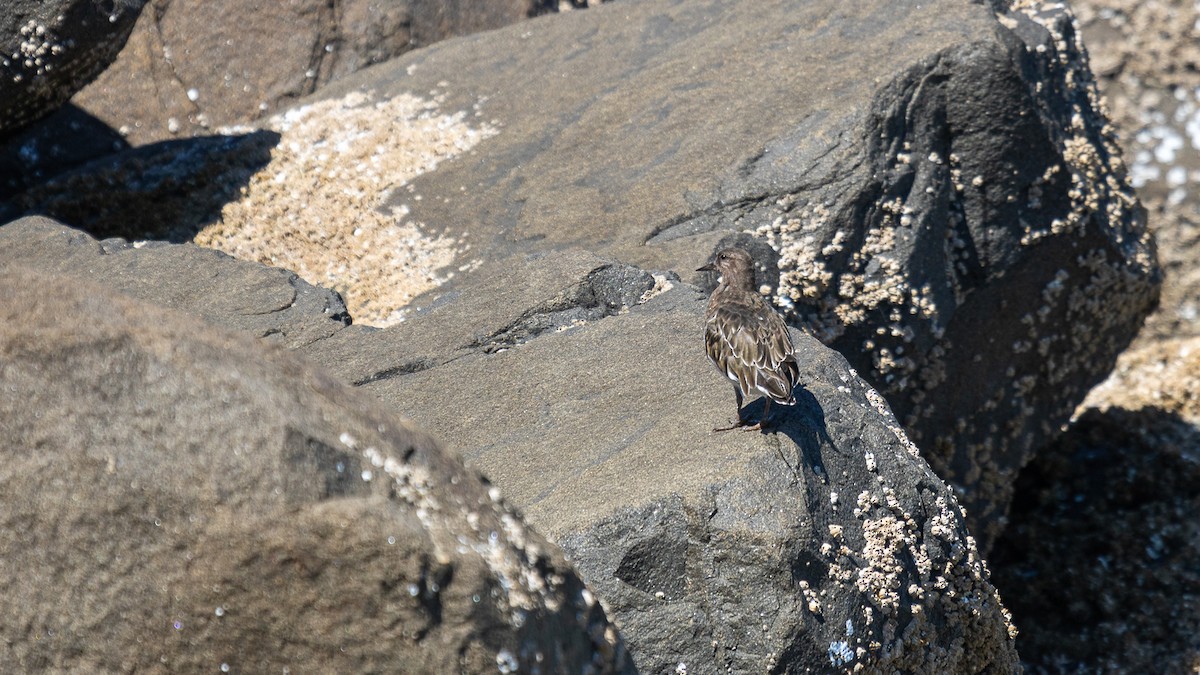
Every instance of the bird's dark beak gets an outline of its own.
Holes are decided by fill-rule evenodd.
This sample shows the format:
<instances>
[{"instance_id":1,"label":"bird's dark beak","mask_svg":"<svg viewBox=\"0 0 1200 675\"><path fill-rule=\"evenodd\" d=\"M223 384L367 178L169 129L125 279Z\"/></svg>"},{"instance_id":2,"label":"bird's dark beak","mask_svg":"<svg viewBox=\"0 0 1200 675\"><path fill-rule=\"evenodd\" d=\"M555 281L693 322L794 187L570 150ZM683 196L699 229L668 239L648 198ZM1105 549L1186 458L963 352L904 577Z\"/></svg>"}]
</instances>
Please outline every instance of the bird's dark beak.
<instances>
[{"instance_id":1,"label":"bird's dark beak","mask_svg":"<svg viewBox=\"0 0 1200 675\"><path fill-rule=\"evenodd\" d=\"M711 262L701 267L696 270L698 272L710 272L717 271L715 267Z\"/></svg>"}]
</instances>

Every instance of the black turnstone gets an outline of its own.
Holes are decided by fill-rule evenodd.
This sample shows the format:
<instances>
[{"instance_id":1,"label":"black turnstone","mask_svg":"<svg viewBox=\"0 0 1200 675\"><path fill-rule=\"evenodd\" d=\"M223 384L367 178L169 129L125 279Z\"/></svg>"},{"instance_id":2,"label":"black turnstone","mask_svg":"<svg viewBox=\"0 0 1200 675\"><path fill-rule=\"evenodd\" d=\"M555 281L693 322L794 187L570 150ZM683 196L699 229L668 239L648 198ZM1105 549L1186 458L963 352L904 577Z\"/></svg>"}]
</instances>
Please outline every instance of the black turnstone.
<instances>
[{"instance_id":1,"label":"black turnstone","mask_svg":"<svg viewBox=\"0 0 1200 675\"><path fill-rule=\"evenodd\" d=\"M772 401L785 405L795 405L793 390L799 380L799 370L786 322L755 288L753 261L749 253L739 248L728 248L718 252L712 262L696 271L715 271L720 274L719 283L709 299L705 337L707 354L719 371L733 381L738 410L738 421L731 426L712 430L716 432L737 428L761 429L766 422ZM766 397L763 415L755 425L749 425L741 416L744 398L756 392Z\"/></svg>"}]
</instances>

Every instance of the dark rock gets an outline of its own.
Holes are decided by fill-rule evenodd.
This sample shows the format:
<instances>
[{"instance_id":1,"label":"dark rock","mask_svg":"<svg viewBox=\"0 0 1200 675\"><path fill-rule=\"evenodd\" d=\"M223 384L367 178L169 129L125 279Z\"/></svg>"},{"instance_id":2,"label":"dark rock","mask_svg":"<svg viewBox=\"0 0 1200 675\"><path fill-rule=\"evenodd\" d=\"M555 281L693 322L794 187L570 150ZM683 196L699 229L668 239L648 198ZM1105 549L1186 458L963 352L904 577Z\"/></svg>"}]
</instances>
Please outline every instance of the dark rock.
<instances>
[{"instance_id":1,"label":"dark rock","mask_svg":"<svg viewBox=\"0 0 1200 675\"><path fill-rule=\"evenodd\" d=\"M1016 471L1058 431L1088 389L1102 378L1156 300L1159 280L1153 249L1065 7L1046 13L997 13L987 5L949 0L918 5L878 2L836 6L781 2L745 7L715 2L617 3L432 46L334 84L322 93L333 98L361 88L381 97L444 91L443 109L475 110L502 130L474 155L453 158L392 194L392 204L434 229L471 235L473 257L506 258L527 250L578 247L646 268L690 272L731 235L756 237L778 252L759 261L781 271L775 296L794 321L809 326L886 395L935 468L959 491L984 548L1002 527ZM479 53L508 55L481 62ZM555 87L531 86L552 78Z\"/></svg>"},{"instance_id":2,"label":"dark rock","mask_svg":"<svg viewBox=\"0 0 1200 675\"><path fill-rule=\"evenodd\" d=\"M0 482L5 507L0 510L0 590L7 602L0 620L0 666L5 672L170 670L368 672L402 669L406 672L633 672L615 629L556 547L528 528L485 481L408 423L280 350L218 332L175 313L130 300L104 288L6 265L0 276L5 301L0 309Z\"/></svg>"},{"instance_id":3,"label":"dark rock","mask_svg":"<svg viewBox=\"0 0 1200 675\"><path fill-rule=\"evenodd\" d=\"M122 137L113 130L73 105L67 104L41 121L11 136L4 142L0 142L0 212L16 209L15 205L3 205L12 197L59 174L95 159L127 149L128 145ZM8 219L0 214L0 222Z\"/></svg>"},{"instance_id":4,"label":"dark rock","mask_svg":"<svg viewBox=\"0 0 1200 675\"><path fill-rule=\"evenodd\" d=\"M1148 344L1122 355L1115 374L1092 393L1068 432L1023 470L1018 481L1010 525L988 558L1021 631L1017 644L1028 673L1182 673L1194 670L1200 657L1200 455L1200 340L1191 338Z\"/></svg>"},{"instance_id":5,"label":"dark rock","mask_svg":"<svg viewBox=\"0 0 1200 675\"><path fill-rule=\"evenodd\" d=\"M74 94L90 82L113 61L125 43L144 4L144 0L112 0L105 2L90 0L9 0L0 14L0 140L56 110Z\"/></svg>"},{"instance_id":6,"label":"dark rock","mask_svg":"<svg viewBox=\"0 0 1200 675\"><path fill-rule=\"evenodd\" d=\"M309 285L291 272L235 259L216 251L189 244L178 245L162 244L142 246L117 239L99 242L86 234L44 218L30 216L0 227L0 269L21 266L71 277L85 288L106 287L136 298L196 315L215 325L236 329L295 349L338 333L350 322L338 293Z\"/></svg>"},{"instance_id":7,"label":"dark rock","mask_svg":"<svg viewBox=\"0 0 1200 675\"><path fill-rule=\"evenodd\" d=\"M314 92L333 79L448 37L496 28L557 8L556 0L407 0L383 3L361 0L332 3L316 0L281 3L151 1L124 50L108 72L76 97L75 103L126 134L135 146L168 138L209 133L220 126L245 123L288 106L296 99Z\"/></svg>"},{"instance_id":8,"label":"dark rock","mask_svg":"<svg viewBox=\"0 0 1200 675\"><path fill-rule=\"evenodd\" d=\"M491 283L459 288L462 292L386 331L317 343L304 350L454 445L524 511L529 521L565 548L622 628L640 672L799 672L862 667L868 672L1011 672L1017 662L1005 615L952 494L921 459L883 402L837 354L797 332L805 387L795 408L775 407L779 426L771 433L709 433L732 413L733 395L705 358L702 342L704 295L658 274L655 287L618 311L576 319L560 329L525 332L518 341L471 340L469 326L519 326L540 307L558 308L606 271L619 270L626 300L645 287L645 276L580 253L542 254L493 268ZM366 377L357 358L378 362L393 347L393 360L422 366L393 369L384 376ZM748 413L762 413L760 401Z\"/></svg>"}]
</instances>

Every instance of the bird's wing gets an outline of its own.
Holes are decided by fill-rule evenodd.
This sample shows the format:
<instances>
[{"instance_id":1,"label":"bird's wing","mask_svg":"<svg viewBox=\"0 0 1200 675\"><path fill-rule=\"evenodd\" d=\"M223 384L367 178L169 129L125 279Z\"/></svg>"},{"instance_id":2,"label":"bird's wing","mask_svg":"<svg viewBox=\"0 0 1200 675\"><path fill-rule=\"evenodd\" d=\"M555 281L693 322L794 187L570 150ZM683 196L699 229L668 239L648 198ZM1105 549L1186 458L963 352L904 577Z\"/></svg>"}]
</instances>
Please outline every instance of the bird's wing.
<instances>
[{"instance_id":1,"label":"bird's wing","mask_svg":"<svg viewBox=\"0 0 1200 675\"><path fill-rule=\"evenodd\" d=\"M754 304L727 304L714 308L706 328L706 345L709 357L717 367L739 386L746 396L756 391L780 403L795 403L791 392L799 378L799 371L786 325L782 318L763 302L761 306Z\"/></svg>"}]
</instances>

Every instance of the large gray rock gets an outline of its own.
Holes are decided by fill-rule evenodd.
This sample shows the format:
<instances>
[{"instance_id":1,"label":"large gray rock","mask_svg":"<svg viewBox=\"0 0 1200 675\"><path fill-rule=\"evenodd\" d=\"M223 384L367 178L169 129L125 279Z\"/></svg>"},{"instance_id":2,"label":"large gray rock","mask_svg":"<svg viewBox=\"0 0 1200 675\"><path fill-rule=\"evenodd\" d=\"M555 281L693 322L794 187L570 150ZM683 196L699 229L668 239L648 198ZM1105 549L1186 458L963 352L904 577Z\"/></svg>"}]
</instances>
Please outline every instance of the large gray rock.
<instances>
[{"instance_id":1,"label":"large gray rock","mask_svg":"<svg viewBox=\"0 0 1200 675\"><path fill-rule=\"evenodd\" d=\"M74 94L90 82L115 59L134 26L145 0L114 0L106 3L87 0L8 0L0 13L0 139L55 111Z\"/></svg>"},{"instance_id":2,"label":"large gray rock","mask_svg":"<svg viewBox=\"0 0 1200 675\"><path fill-rule=\"evenodd\" d=\"M513 258L486 270L491 283L463 286L462 293L391 328L350 340L337 336L303 350L448 441L522 509L529 521L564 548L618 622L642 673L814 672L1011 673L1016 666L1011 627L951 491L935 476L879 397L838 354L797 332L805 388L795 409L775 407L778 424L770 433L710 433L734 416L733 392L706 360L701 340L705 297L693 287L578 251Z\"/></svg>"},{"instance_id":3,"label":"large gray rock","mask_svg":"<svg viewBox=\"0 0 1200 675\"><path fill-rule=\"evenodd\" d=\"M988 5L953 0L916 4L874 2L827 5L780 1L755 3L617 3L432 46L334 84L322 93L333 98L359 88L379 97L442 91L443 109L473 110L501 131L473 153L455 158L393 192L390 204L437 231L470 237L472 259L504 259L525 250L576 246L644 268L689 271L726 240L741 237L772 244L760 261L782 276L763 279L793 318L843 353L889 400L936 470L960 491L977 535L986 543L1001 529L1016 472L1060 427L1089 388L1102 378L1156 300L1159 280L1153 249L1065 8L1027 8L997 15ZM479 60L481 52L508 58Z\"/></svg>"},{"instance_id":4,"label":"large gray rock","mask_svg":"<svg viewBox=\"0 0 1200 675\"><path fill-rule=\"evenodd\" d=\"M0 591L7 603L0 619L0 668L6 672L223 671L404 672L632 672L619 638L595 599L554 546L529 529L486 482L405 421L284 352L73 279L6 266L0 274L0 457Z\"/></svg>"}]
</instances>

